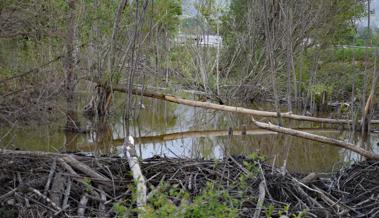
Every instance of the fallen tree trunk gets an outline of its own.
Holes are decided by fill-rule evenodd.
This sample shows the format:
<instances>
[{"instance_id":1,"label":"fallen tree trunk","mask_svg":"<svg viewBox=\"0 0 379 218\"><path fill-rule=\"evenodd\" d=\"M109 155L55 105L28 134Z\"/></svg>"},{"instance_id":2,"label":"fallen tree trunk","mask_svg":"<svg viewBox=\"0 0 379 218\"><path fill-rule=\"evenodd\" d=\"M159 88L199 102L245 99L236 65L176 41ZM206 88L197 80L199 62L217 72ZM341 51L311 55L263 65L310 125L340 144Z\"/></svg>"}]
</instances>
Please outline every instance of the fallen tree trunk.
<instances>
[{"instance_id":1,"label":"fallen tree trunk","mask_svg":"<svg viewBox=\"0 0 379 218\"><path fill-rule=\"evenodd\" d=\"M252 120L256 126L260 127L261 128L285 134L294 136L311 140L325 143L338 146L355 152L369 159L378 160L379 160L379 155L372 152L366 150L354 144L323 136L321 136L305 132L288 128L281 127L270 123L267 123L256 121L253 117Z\"/></svg>"},{"instance_id":2,"label":"fallen tree trunk","mask_svg":"<svg viewBox=\"0 0 379 218\"><path fill-rule=\"evenodd\" d=\"M139 88L132 88L132 94L147 97L163 100L175 103L180 104L196 107L232 112L246 114L255 116L266 117L279 117L277 112L264 111L251 109L240 107L224 105L217 104L208 102L204 102L186 99L175 96L152 92L148 90L143 90ZM282 118L286 118L295 120L315 122L335 124L352 124L353 120L342 119L320 118L294 114L290 113L281 113L279 114ZM110 90L126 93L129 91L122 86L114 86ZM372 120L371 123L374 124L379 124L379 120ZM99 83L96 83L101 87L110 89L110 88L103 85Z\"/></svg>"}]
</instances>

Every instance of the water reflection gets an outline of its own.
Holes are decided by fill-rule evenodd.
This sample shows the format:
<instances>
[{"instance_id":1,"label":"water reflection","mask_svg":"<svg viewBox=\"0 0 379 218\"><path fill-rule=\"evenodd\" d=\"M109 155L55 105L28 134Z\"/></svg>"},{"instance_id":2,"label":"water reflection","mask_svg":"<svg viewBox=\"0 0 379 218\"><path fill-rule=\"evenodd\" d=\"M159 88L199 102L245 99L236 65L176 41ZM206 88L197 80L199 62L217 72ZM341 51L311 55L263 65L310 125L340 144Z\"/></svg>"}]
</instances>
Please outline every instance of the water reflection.
<instances>
[{"instance_id":1,"label":"water reflection","mask_svg":"<svg viewBox=\"0 0 379 218\"><path fill-rule=\"evenodd\" d=\"M143 98L134 99L140 103L133 109L136 117L131 124L130 128L132 135L136 138L138 154L143 158L159 155L174 157L209 158L221 158L227 155L251 154L253 151L268 156L269 161L273 161L275 156L275 165L280 166L286 165L289 170L306 172L313 171L322 172L329 171L343 162L359 159L357 155L340 148L276 133L269 131L258 129L252 125L249 116L244 115L219 112L198 108L194 108L156 100ZM89 134L81 134L63 133L60 122L46 126L17 129L0 141L0 146L4 148L13 149L74 152L81 151L92 152L98 154L113 154L118 155L122 154L122 145L125 134L122 116L122 100L115 102L115 113L110 119L96 122L86 120L93 129ZM304 131L344 140L349 139L349 132L336 130L335 126L292 121L291 126L300 127ZM379 134L371 134L369 141L374 151L379 153L379 149L376 145L379 140ZM0 136L4 135L8 130L1 129ZM359 141L359 137L355 137L354 142Z\"/></svg>"}]
</instances>

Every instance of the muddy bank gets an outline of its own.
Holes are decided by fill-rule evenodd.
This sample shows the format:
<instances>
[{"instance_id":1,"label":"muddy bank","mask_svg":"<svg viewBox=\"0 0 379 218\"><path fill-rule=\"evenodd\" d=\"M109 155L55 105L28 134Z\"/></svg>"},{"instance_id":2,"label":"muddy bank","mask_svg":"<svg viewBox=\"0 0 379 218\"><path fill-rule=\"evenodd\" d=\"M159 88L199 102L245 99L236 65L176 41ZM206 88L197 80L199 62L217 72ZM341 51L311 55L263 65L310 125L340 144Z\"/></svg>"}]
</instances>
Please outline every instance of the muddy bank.
<instances>
[{"instance_id":1,"label":"muddy bank","mask_svg":"<svg viewBox=\"0 0 379 218\"><path fill-rule=\"evenodd\" d=\"M368 161L355 164L332 175L309 174L309 175L290 173L283 175L281 171L265 163L258 157L252 159L238 156L215 161L157 157L146 159L141 162L143 173L148 183L148 193L165 192L159 188L164 183L170 184L188 192L190 196L189 205L194 197L200 194L208 182L215 182L218 188L222 188L241 203L238 209L241 217L253 217L257 208L261 209L260 216L264 217L270 213L275 217L287 210L289 215L294 214L305 213L307 217L376 217L379 213L379 204L378 200L379 190L379 162ZM47 217L51 216L62 217L82 216L89 217L113 217L117 215L113 205L120 203L131 209L135 206L132 195L134 191L133 182L126 159L107 157L96 158L73 155L23 152L0 152L0 217ZM180 199L172 198L170 202L179 205ZM132 217L136 212L129 212ZM264 203L259 205L258 200Z\"/></svg>"}]
</instances>

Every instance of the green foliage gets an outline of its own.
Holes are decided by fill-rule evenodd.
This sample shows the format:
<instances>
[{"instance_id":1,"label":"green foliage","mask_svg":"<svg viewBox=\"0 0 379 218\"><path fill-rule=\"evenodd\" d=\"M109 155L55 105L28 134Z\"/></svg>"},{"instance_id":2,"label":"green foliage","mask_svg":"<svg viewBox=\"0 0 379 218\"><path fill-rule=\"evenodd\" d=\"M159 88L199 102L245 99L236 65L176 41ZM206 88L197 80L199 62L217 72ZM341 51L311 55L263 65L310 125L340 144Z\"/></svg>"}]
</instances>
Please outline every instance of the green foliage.
<instances>
[{"instance_id":1,"label":"green foliage","mask_svg":"<svg viewBox=\"0 0 379 218\"><path fill-rule=\"evenodd\" d=\"M325 21L319 25L317 29L313 29L313 30L310 36L321 44L351 44L356 34L355 26L354 21L364 16L365 10L365 6L364 2L360 1L352 0L346 0L342 1L336 0L331 1L329 0L317 0L311 2L316 5L320 5L324 6L324 11L323 11L326 15L324 19Z\"/></svg>"},{"instance_id":2,"label":"green foliage","mask_svg":"<svg viewBox=\"0 0 379 218\"><path fill-rule=\"evenodd\" d=\"M230 83L235 83L243 78L247 84L251 77L253 81L257 75L263 71L268 73L268 61L265 52L266 41L263 7L260 1L232 0L229 9L222 17L223 23L221 33L223 37L223 41L226 46L221 63L230 63L230 59L234 61L229 75L236 80ZM311 40L310 50L314 49L316 46L322 49L337 44L352 44L353 40L356 35L355 23L354 21L364 15L364 3L361 1L349 0L345 1L333 0L317 0L313 1L307 1L303 4L299 4L292 1L285 1L282 6L282 11L278 10L277 13L285 13L287 7L290 9L294 21L297 25L301 25L305 32L300 34L297 28L292 32L292 37L299 39L292 42L293 50L295 56L299 55L299 48L304 47L303 40ZM300 84L302 91L308 90L308 81L311 71L315 71L313 55L312 58L306 57L303 59L296 57L295 62L296 73L299 79L300 70L298 66L302 66L301 74L302 80ZM276 51L274 52L279 81L279 89L284 90L286 83L286 71L282 69L286 64L285 57L279 55L281 52L286 53L286 47L277 43ZM271 21L276 25L272 32L277 40L283 36L288 28L284 22L274 15L275 11L275 1L267 1ZM301 20L315 19L314 23L302 23ZM347 59L347 55L343 58L339 52L335 58L342 58ZM360 59L363 56L360 50L357 55Z\"/></svg>"},{"instance_id":3,"label":"green foliage","mask_svg":"<svg viewBox=\"0 0 379 218\"><path fill-rule=\"evenodd\" d=\"M249 179L256 178L256 176L260 173L260 169L257 165L257 162L260 162L265 160L266 158L263 156L255 152L253 152L246 158L248 159L243 161L243 165L249 172L250 173L246 176L241 176L247 178L243 178L239 181L243 181L245 179Z\"/></svg>"},{"instance_id":4,"label":"green foliage","mask_svg":"<svg viewBox=\"0 0 379 218\"><path fill-rule=\"evenodd\" d=\"M116 214L116 217L121 218L122 218L126 217L127 213L127 208L125 206L118 202L119 203L114 203L112 209Z\"/></svg>"},{"instance_id":5,"label":"green foliage","mask_svg":"<svg viewBox=\"0 0 379 218\"><path fill-rule=\"evenodd\" d=\"M274 216L275 207L271 204L270 204L266 211L266 215L265 213L266 218L279 217L285 217L296 218L300 218L305 217L306 213L305 211L302 211L296 214L297 213L291 214L290 211L290 205L287 204L283 206L284 207L277 212L277 216Z\"/></svg>"},{"instance_id":6,"label":"green foliage","mask_svg":"<svg viewBox=\"0 0 379 218\"><path fill-rule=\"evenodd\" d=\"M172 33L176 31L178 26L180 22L179 17L182 13L181 2L181 0L158 0L154 2L154 9L152 6L152 12L154 19L155 23L159 26L158 29L164 29Z\"/></svg>"},{"instance_id":7,"label":"green foliage","mask_svg":"<svg viewBox=\"0 0 379 218\"><path fill-rule=\"evenodd\" d=\"M248 7L246 6L247 2L246 0L232 0L230 4L228 12L224 13L224 14L221 18L223 24L222 27L221 31L223 38L224 43L225 43L230 46L236 43L236 40L241 32L245 32L246 30L246 24L245 26L243 22L238 22L241 21L246 20L246 16L248 11Z\"/></svg>"},{"instance_id":8,"label":"green foliage","mask_svg":"<svg viewBox=\"0 0 379 218\"><path fill-rule=\"evenodd\" d=\"M92 189L91 182L92 181L91 178L87 177L84 177L83 180L83 182L85 186L85 191L87 192L91 192Z\"/></svg>"},{"instance_id":9,"label":"green foliage","mask_svg":"<svg viewBox=\"0 0 379 218\"><path fill-rule=\"evenodd\" d=\"M78 31L83 41L84 40L88 40L92 31L92 35L94 30L93 28L95 25L100 35L110 37L112 32L113 25L117 8L120 1L97 1L98 5L95 5L95 2L91 0L86 0L82 3L81 7L87 8L82 12L85 13L80 16L78 28L81 29ZM125 19L126 18L122 17L120 26L125 25Z\"/></svg>"},{"instance_id":10,"label":"green foliage","mask_svg":"<svg viewBox=\"0 0 379 218\"><path fill-rule=\"evenodd\" d=\"M311 92L315 97L316 98L315 101L317 103L321 103L321 100L323 93L327 93L327 95L331 95L333 90L333 88L332 86L328 86L324 84L317 84L310 87Z\"/></svg>"},{"instance_id":11,"label":"green foliage","mask_svg":"<svg viewBox=\"0 0 379 218\"><path fill-rule=\"evenodd\" d=\"M167 185L161 184L159 191L153 195L148 204L142 212L142 217L151 218L158 218L162 217L175 218L184 218L221 217L238 217L239 201L229 195L228 191L218 187L213 183L208 183L201 193L191 200L188 193L175 187L171 187ZM175 199L180 202L174 203L171 199Z\"/></svg>"},{"instance_id":12,"label":"green foliage","mask_svg":"<svg viewBox=\"0 0 379 218\"><path fill-rule=\"evenodd\" d=\"M265 156L260 154L256 152L254 152L250 154L247 156L247 159L257 162L258 161L262 162L266 160L266 157Z\"/></svg>"},{"instance_id":13,"label":"green foliage","mask_svg":"<svg viewBox=\"0 0 379 218\"><path fill-rule=\"evenodd\" d=\"M320 48L318 61L315 64L316 48L310 48L303 57L296 57L297 64L296 65L296 74L298 79L301 78L300 85L303 93L309 90L316 98L316 102L320 102L322 93L327 94L328 100L334 99L338 99L338 100L350 98L353 86L352 87L353 80L355 84L355 93L359 93L359 89L363 84L363 78L360 72L364 72L365 70L366 48L362 47L330 47L324 49ZM366 72L373 72L372 71L373 69L375 48L368 48L368 67ZM314 84L310 87L309 81L313 72L315 76ZM301 77L300 78L300 71L302 72ZM369 73L369 77L372 75ZM355 60L353 64L353 59ZM301 65L302 71L300 68Z\"/></svg>"},{"instance_id":14,"label":"green foliage","mask_svg":"<svg viewBox=\"0 0 379 218\"><path fill-rule=\"evenodd\" d=\"M206 187L203 191L201 195L195 197L195 198L187 213L188 217L238 217L238 207L239 203L238 200L233 198L229 194L226 190L218 189L214 183L208 183Z\"/></svg>"},{"instance_id":15,"label":"green foliage","mask_svg":"<svg viewBox=\"0 0 379 218\"><path fill-rule=\"evenodd\" d=\"M267 218L271 218L273 215L275 209L274 205L270 204L266 211L266 216Z\"/></svg>"},{"instance_id":16,"label":"green foliage","mask_svg":"<svg viewBox=\"0 0 379 218\"><path fill-rule=\"evenodd\" d=\"M359 48L333 48L324 50L322 55L325 60L329 62L351 62L353 58L354 57L356 61L364 61L366 56L366 48L362 47L357 47ZM373 61L374 56L375 48L367 48L368 57L369 61Z\"/></svg>"},{"instance_id":17,"label":"green foliage","mask_svg":"<svg viewBox=\"0 0 379 218\"><path fill-rule=\"evenodd\" d=\"M224 12L224 8L225 9L222 4L221 4L216 0L204 0L202 1L197 2L199 3L195 3L195 7L199 13L198 12L198 17L199 21L204 23L205 25L205 29L207 32L210 31L216 33L217 31L217 26L219 22L220 24L221 18L220 20L221 14L225 13Z\"/></svg>"},{"instance_id":18,"label":"green foliage","mask_svg":"<svg viewBox=\"0 0 379 218\"><path fill-rule=\"evenodd\" d=\"M180 15L182 15L182 9L181 5L183 0L157 0L149 4L146 12L146 16L149 20L145 22L142 28L144 33L151 31L154 33L172 35L176 33L180 24ZM128 19L132 22L135 19L134 14L130 14Z\"/></svg>"}]
</instances>

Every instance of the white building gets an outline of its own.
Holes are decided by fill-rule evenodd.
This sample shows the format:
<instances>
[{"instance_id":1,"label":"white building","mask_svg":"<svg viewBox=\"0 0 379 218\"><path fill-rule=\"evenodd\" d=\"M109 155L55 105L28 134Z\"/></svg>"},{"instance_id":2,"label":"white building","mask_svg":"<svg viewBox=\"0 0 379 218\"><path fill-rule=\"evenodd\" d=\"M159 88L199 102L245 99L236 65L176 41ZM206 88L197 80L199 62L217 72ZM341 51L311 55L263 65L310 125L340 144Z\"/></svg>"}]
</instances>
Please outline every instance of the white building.
<instances>
[{"instance_id":1,"label":"white building","mask_svg":"<svg viewBox=\"0 0 379 218\"><path fill-rule=\"evenodd\" d=\"M200 46L215 47L222 46L222 37L218 35L199 35L185 34L181 33L177 35L175 39L175 43L178 45L181 45L188 44Z\"/></svg>"}]
</instances>

